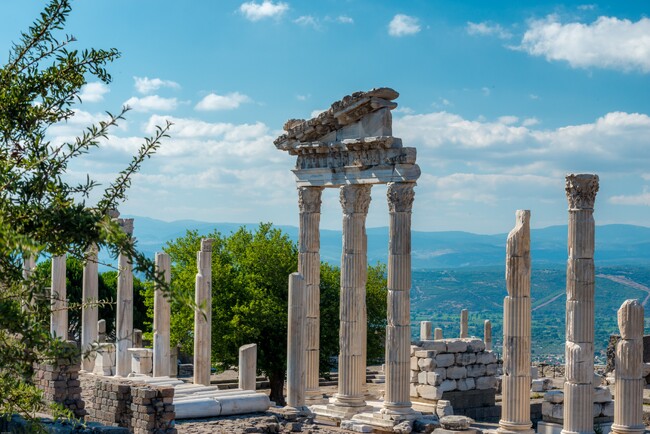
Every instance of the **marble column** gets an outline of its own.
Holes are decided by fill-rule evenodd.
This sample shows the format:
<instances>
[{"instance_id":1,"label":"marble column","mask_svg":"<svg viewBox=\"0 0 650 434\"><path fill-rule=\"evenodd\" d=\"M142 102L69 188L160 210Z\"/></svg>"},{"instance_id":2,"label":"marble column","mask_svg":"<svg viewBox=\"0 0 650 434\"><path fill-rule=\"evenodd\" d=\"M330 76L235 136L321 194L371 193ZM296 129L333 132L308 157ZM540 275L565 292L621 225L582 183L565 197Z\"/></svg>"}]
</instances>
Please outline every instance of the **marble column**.
<instances>
[{"instance_id":1,"label":"marble column","mask_svg":"<svg viewBox=\"0 0 650 434\"><path fill-rule=\"evenodd\" d=\"M335 406L351 409L366 407L363 386L366 367L364 357L364 346L363 339L367 325L364 319L364 308L366 300L367 260L367 240L365 224L370 201L371 185L363 184L341 186L340 199L343 210L343 241L341 267L340 312L340 340L338 392L334 397Z\"/></svg>"},{"instance_id":2,"label":"marble column","mask_svg":"<svg viewBox=\"0 0 650 434\"><path fill-rule=\"evenodd\" d=\"M386 379L385 394L382 413L396 417L408 414L413 412L409 395L410 381L410 343L411 339L410 322L411 257L411 212L414 199L414 189L415 183L392 183L388 183L389 231L388 274L387 278L388 300L386 336Z\"/></svg>"},{"instance_id":3,"label":"marble column","mask_svg":"<svg viewBox=\"0 0 650 434\"><path fill-rule=\"evenodd\" d=\"M642 434L645 428L643 421L643 393L645 382L643 375L643 343L644 321L644 307L636 300L625 300L618 312L618 322L621 338L616 347L615 360L615 381L614 422L612 426L612 434Z\"/></svg>"},{"instance_id":4,"label":"marble column","mask_svg":"<svg viewBox=\"0 0 650 434\"><path fill-rule=\"evenodd\" d=\"M434 331L434 340L442 340L443 338L443 332L442 328L435 328Z\"/></svg>"},{"instance_id":5,"label":"marble column","mask_svg":"<svg viewBox=\"0 0 650 434\"><path fill-rule=\"evenodd\" d=\"M432 340L432 322L430 321L421 321L420 324L420 340L424 341L425 340Z\"/></svg>"},{"instance_id":6,"label":"marble column","mask_svg":"<svg viewBox=\"0 0 650 434\"><path fill-rule=\"evenodd\" d=\"M566 287L567 296L566 307L566 368L564 388L564 411L563 434L589 434L594 432L593 423L593 413L594 317L594 241L595 225L593 217L593 209L599 185L598 176L589 174L571 174L566 176L566 192L569 206L568 233L568 253Z\"/></svg>"},{"instance_id":7,"label":"marble column","mask_svg":"<svg viewBox=\"0 0 650 434\"><path fill-rule=\"evenodd\" d=\"M306 338L306 306L305 302L306 298L306 286L305 281L300 273L293 273L289 276L288 289L288 318L287 363L287 406L299 409L305 406L306 378L306 356L305 347L307 343Z\"/></svg>"},{"instance_id":8,"label":"marble column","mask_svg":"<svg viewBox=\"0 0 650 434\"><path fill-rule=\"evenodd\" d=\"M52 336L56 336L64 340L68 340L68 315L67 304L66 281L66 254L58 256L53 256L51 262L51 315L50 332Z\"/></svg>"},{"instance_id":9,"label":"marble column","mask_svg":"<svg viewBox=\"0 0 650 434\"><path fill-rule=\"evenodd\" d=\"M29 299L23 299L22 306L23 311L27 310L27 305L33 305L35 301L35 295L32 291L33 285L29 282L34 269L36 265L34 256L30 254L24 254L23 257L23 268L22 273L24 293L27 298L28 295Z\"/></svg>"},{"instance_id":10,"label":"marble column","mask_svg":"<svg viewBox=\"0 0 650 434\"><path fill-rule=\"evenodd\" d=\"M153 332L153 377L170 376L171 372L170 365L170 356L171 352L170 341L170 323L171 311L169 299L164 293L160 285L156 283L154 291L154 309ZM161 273L164 281L168 286L171 281L171 260L169 254L165 253L157 252L155 258L155 262L156 272Z\"/></svg>"},{"instance_id":11,"label":"marble column","mask_svg":"<svg viewBox=\"0 0 650 434\"><path fill-rule=\"evenodd\" d=\"M212 247L213 239L202 239L200 251L197 254L197 268L198 272L196 276L195 287L195 302L198 308L195 312L194 331L194 375L193 380L194 384L210 385L211 365L211 328L212 306Z\"/></svg>"},{"instance_id":12,"label":"marble column","mask_svg":"<svg viewBox=\"0 0 650 434\"><path fill-rule=\"evenodd\" d=\"M121 252L118 256L117 308L116 317L116 366L115 375L124 377L129 375L132 371L131 356L127 350L132 347L133 341L133 278L131 258ZM133 233L133 219L117 219L123 230L131 237Z\"/></svg>"},{"instance_id":13,"label":"marble column","mask_svg":"<svg viewBox=\"0 0 650 434\"><path fill-rule=\"evenodd\" d=\"M489 320L485 320L484 323L484 336L485 350L487 351L491 351L492 349L492 330L491 321Z\"/></svg>"},{"instance_id":14,"label":"marble column","mask_svg":"<svg viewBox=\"0 0 650 434\"><path fill-rule=\"evenodd\" d=\"M305 322L305 364L306 400L313 403L317 403L323 400L323 394L319 392L319 370L320 326L320 235L319 230L322 187L299 187L298 192L299 202L299 234L298 247L299 251L298 266L298 272L303 276L306 288L305 301L307 309Z\"/></svg>"},{"instance_id":15,"label":"marble column","mask_svg":"<svg viewBox=\"0 0 650 434\"><path fill-rule=\"evenodd\" d=\"M466 309L462 309L460 315L460 338L467 338L468 336L468 310Z\"/></svg>"},{"instance_id":16,"label":"marble column","mask_svg":"<svg viewBox=\"0 0 650 434\"><path fill-rule=\"evenodd\" d=\"M86 251L83 271L82 290L82 313L81 336L82 362L82 370L92 373L94 366L94 361L96 354L92 354L92 344L97 342L98 338L97 328L98 314L98 265L97 260L98 248L94 243Z\"/></svg>"},{"instance_id":17,"label":"marble column","mask_svg":"<svg viewBox=\"0 0 650 434\"><path fill-rule=\"evenodd\" d=\"M257 344L247 344L239 347L239 366L238 385L239 389L256 391L257 371Z\"/></svg>"},{"instance_id":18,"label":"marble column","mask_svg":"<svg viewBox=\"0 0 650 434\"><path fill-rule=\"evenodd\" d=\"M531 379L530 370L531 348L531 309L530 288L531 270L530 247L530 210L517 210L515 228L508 234L506 249L506 287L508 295L504 300L503 333L504 333L503 346L502 407L502 414L497 432L504 434L533 434L530 416L530 389Z\"/></svg>"}]
</instances>

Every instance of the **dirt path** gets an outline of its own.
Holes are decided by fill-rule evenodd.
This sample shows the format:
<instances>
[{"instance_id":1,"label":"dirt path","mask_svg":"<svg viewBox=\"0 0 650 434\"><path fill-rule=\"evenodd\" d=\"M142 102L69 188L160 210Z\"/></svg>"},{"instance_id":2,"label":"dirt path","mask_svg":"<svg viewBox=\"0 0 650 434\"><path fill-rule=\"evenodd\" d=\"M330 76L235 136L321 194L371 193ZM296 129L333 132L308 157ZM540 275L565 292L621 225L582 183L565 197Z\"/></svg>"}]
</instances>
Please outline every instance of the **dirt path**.
<instances>
[{"instance_id":1,"label":"dirt path","mask_svg":"<svg viewBox=\"0 0 650 434\"><path fill-rule=\"evenodd\" d=\"M563 290L562 292L545 302L533 308L532 309L531 311L533 312L544 307L545 306L553 302L559 298L565 295L565 293Z\"/></svg>"},{"instance_id":2,"label":"dirt path","mask_svg":"<svg viewBox=\"0 0 650 434\"><path fill-rule=\"evenodd\" d=\"M642 304L645 308L650 297L650 287L634 281L624 276L614 275L599 274L595 276L597 277L604 278L623 285L649 293L642 302Z\"/></svg>"}]
</instances>

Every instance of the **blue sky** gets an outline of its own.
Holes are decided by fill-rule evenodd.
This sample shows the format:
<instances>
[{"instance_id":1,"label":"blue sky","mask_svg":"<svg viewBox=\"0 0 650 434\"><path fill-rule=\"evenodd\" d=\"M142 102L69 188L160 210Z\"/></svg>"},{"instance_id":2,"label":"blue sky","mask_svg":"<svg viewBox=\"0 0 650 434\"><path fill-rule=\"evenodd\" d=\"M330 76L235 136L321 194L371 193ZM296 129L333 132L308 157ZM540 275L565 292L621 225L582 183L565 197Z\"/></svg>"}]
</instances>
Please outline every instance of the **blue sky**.
<instances>
[{"instance_id":1,"label":"blue sky","mask_svg":"<svg viewBox=\"0 0 650 434\"><path fill-rule=\"evenodd\" d=\"M190 219L219 222L269 222L297 225L297 198L292 172L293 158L275 149L272 142L288 118L308 118L350 92L388 85L401 93L394 116L394 132L408 146L416 146L422 175L415 193L414 228L420 230L461 230L483 233L507 232L513 225L515 209L531 209L534 228L566 222L564 175L569 172L596 172L602 184L596 204L596 222L650 225L650 10L647 0L603 3L472 1L384 1L356 0L288 1L94 1L75 1L66 31L79 39L75 47L119 48L123 56L109 68L114 80L108 87L89 82L73 120L50 131L55 142L75 136L87 124L128 103L133 109L101 151L90 154L72 168L71 178L84 178L87 172L105 184L124 166L154 125L170 118L175 124L158 155L149 161L135 180L122 212L167 220ZM44 3L6 0L0 1L0 62L4 63L11 44L36 16ZM339 229L341 216L337 190L325 190L321 227ZM367 225L387 225L385 187L375 186Z\"/></svg>"}]
</instances>

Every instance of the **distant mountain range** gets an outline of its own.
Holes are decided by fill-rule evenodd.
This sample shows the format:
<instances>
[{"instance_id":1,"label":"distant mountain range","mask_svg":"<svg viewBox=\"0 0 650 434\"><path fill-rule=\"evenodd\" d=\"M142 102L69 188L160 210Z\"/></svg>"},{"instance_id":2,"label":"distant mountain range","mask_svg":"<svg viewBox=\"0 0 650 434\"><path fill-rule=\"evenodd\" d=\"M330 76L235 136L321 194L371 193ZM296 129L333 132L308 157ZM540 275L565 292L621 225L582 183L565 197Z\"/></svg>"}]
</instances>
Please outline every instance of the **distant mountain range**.
<instances>
[{"instance_id":1,"label":"distant mountain range","mask_svg":"<svg viewBox=\"0 0 650 434\"><path fill-rule=\"evenodd\" d=\"M488 266L503 266L505 258L505 245L507 234L483 235L459 231L431 232L413 231L412 236L412 266L417 269L431 269ZM596 265L639 265L650 264L650 228L630 225L615 224L596 227ZM145 217L130 216L135 219L134 235L137 239L138 248L151 257L168 242L183 236L187 230L198 230L200 234L206 234L216 229L223 234L229 234L243 225L236 223L212 223L189 220L167 222ZM567 256L567 226L552 226L547 228L531 230L531 243L533 264L537 268L541 266L557 266L565 263ZM388 227L368 228L368 257L370 264L378 261L387 262ZM321 230L321 259L334 264L339 264L341 252L341 231ZM298 228L294 226L278 226L290 236L293 240L297 240ZM249 229L254 229L258 224L245 224Z\"/></svg>"}]
</instances>

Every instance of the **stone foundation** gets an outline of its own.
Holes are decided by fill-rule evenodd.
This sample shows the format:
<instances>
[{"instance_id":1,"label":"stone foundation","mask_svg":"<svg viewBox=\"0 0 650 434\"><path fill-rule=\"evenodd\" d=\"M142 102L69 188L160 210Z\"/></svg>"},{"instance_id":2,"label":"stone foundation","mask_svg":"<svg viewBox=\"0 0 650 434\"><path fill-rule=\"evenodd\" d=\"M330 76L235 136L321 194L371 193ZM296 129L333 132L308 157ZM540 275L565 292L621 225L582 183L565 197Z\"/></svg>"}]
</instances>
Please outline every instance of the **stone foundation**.
<instances>
[{"instance_id":1,"label":"stone foundation","mask_svg":"<svg viewBox=\"0 0 650 434\"><path fill-rule=\"evenodd\" d=\"M612 423L614 414L614 403L612 399L611 392L608 387L604 386L594 388L594 395L593 412L594 424ZM543 421L553 423L562 424L564 417L564 393L560 390L555 390L546 393L542 405L542 417Z\"/></svg>"},{"instance_id":2,"label":"stone foundation","mask_svg":"<svg viewBox=\"0 0 650 434\"><path fill-rule=\"evenodd\" d=\"M55 364L39 364L35 365L34 381L36 386L43 390L44 394L44 400L48 402L55 402L61 404L66 408L72 411L75 417L81 418L86 415L85 404L81 397L81 390L79 378L80 364L80 357L77 355L69 358L61 359L57 360ZM76 346L72 351L76 354Z\"/></svg>"}]
</instances>

